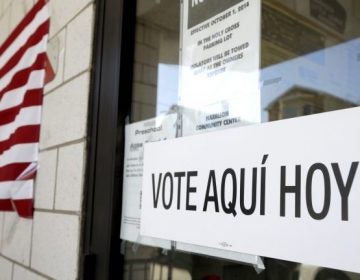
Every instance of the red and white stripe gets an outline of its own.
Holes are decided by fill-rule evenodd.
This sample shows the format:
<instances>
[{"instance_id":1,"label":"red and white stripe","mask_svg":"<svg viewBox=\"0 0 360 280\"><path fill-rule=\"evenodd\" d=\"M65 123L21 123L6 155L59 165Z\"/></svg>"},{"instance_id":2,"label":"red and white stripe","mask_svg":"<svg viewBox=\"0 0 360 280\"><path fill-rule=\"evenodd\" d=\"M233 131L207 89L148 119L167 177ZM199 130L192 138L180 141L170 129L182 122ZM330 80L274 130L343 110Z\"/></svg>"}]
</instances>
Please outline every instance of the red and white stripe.
<instances>
[{"instance_id":1,"label":"red and white stripe","mask_svg":"<svg viewBox=\"0 0 360 280\"><path fill-rule=\"evenodd\" d=\"M38 162L38 158L41 112L47 58L46 53L50 21L47 0L39 0L20 23L0 48L0 211L17 211L21 217L31 218L33 214L33 188Z\"/></svg>"}]
</instances>

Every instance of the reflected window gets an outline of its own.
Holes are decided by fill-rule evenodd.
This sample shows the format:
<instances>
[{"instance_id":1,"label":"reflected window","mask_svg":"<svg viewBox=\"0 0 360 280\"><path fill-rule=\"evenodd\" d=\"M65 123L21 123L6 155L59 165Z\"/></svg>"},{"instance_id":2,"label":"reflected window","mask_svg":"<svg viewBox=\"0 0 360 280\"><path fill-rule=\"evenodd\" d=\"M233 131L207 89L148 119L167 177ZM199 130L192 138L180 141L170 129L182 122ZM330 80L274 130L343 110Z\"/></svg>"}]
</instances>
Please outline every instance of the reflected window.
<instances>
[{"instance_id":1,"label":"reflected window","mask_svg":"<svg viewBox=\"0 0 360 280\"><path fill-rule=\"evenodd\" d=\"M314 113L314 110L313 105L307 104L303 106L303 115L309 115Z\"/></svg>"}]
</instances>

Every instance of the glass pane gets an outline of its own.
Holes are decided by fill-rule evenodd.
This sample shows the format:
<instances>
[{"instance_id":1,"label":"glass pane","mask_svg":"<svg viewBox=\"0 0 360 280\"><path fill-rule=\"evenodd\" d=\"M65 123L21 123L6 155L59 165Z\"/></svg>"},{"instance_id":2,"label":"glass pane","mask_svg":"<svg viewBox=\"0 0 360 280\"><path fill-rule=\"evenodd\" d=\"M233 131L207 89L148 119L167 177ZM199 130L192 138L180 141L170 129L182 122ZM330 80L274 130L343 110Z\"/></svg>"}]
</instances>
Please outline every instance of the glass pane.
<instances>
[{"instance_id":1,"label":"glass pane","mask_svg":"<svg viewBox=\"0 0 360 280\"><path fill-rule=\"evenodd\" d=\"M261 48L259 80L260 103L249 109L259 114L259 121L266 122L355 107L360 104L360 0L261 0ZM252 125L251 121L245 121L237 97L242 95L243 91L228 96L227 93L240 87L235 80L223 85L223 89L218 91L213 103L202 102L204 97L188 101L184 107L184 92L181 88L184 67L181 47L183 38L181 11L183 11L179 0L137 0L136 43L134 66L133 93L130 123L146 122L142 123L144 133L150 129L156 130L159 123L152 118L176 114L176 125L173 136L156 135L143 141L156 141L171 137L179 137L242 125ZM165 251L159 247L139 245L127 242L125 257L126 261L124 279L134 280L173 279L215 280L249 279L360 280L358 274L267 258L263 261L267 269L258 274L253 267L232 261L171 250ZM226 60L212 58L214 71L205 72L212 77L227 77L237 73L240 77L242 73L235 69L217 67L215 63L220 60L224 65ZM200 12L191 24L193 30L202 25L200 20L207 17ZM208 66L209 62L199 61L194 67L194 74L197 70L200 77L206 70L198 65ZM233 55L247 55L246 45L239 40L240 52ZM136 217L127 217L129 221L137 227L139 222ZM141 166L137 166L139 172L128 177L141 177ZM236 34L236 26L232 26L232 34ZM217 1L222 5L231 1ZM129 186L136 181L127 181ZM210 48L214 45L207 45L203 48ZM195 3L204 1L190 0ZM182 131L178 126L182 123ZM189 128L184 132L186 124Z\"/></svg>"}]
</instances>

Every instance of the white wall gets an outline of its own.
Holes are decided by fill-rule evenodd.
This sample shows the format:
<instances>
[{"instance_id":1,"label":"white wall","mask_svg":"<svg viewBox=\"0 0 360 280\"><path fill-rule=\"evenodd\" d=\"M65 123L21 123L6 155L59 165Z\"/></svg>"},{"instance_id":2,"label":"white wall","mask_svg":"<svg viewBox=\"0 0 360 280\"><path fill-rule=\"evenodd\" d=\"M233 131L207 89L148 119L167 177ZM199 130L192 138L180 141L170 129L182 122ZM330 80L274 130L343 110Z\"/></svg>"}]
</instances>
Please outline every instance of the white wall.
<instances>
[{"instance_id":1,"label":"white wall","mask_svg":"<svg viewBox=\"0 0 360 280\"><path fill-rule=\"evenodd\" d=\"M58 58L55 80L46 86L43 109L43 115L40 148L40 167L37 178L35 194L35 215L33 220L19 219L15 213L0 213L0 280L64 279L77 279L78 275L80 229L82 214L82 207L85 159L86 133L90 75L94 12L95 7L91 0L50 0L51 16L51 28L49 44ZM2 43L36 1L37 0L0 0L0 44Z\"/></svg>"}]
</instances>

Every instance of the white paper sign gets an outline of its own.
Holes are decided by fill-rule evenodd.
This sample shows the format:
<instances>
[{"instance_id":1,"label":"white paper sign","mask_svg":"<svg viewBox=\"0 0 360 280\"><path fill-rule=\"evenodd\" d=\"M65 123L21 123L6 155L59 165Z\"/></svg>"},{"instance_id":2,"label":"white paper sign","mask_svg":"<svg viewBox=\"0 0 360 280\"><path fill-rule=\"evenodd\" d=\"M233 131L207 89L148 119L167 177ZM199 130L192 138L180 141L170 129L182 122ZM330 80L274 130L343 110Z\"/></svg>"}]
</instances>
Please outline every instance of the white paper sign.
<instances>
[{"instance_id":1,"label":"white paper sign","mask_svg":"<svg viewBox=\"0 0 360 280\"><path fill-rule=\"evenodd\" d=\"M172 114L127 125L125 128L125 150L124 165L123 188L123 195L121 229L121 239L146 245L151 245L166 248L171 248L170 242L165 240L159 240L141 237L139 232L140 228L141 208L141 192L143 169L144 143L155 141L163 141L169 139L174 138L176 134L176 114Z\"/></svg>"},{"instance_id":2,"label":"white paper sign","mask_svg":"<svg viewBox=\"0 0 360 280\"><path fill-rule=\"evenodd\" d=\"M358 167L360 159L360 131L353 122L360 119L360 108L345 110L282 121L242 127L161 142L145 144L141 231L142 235L227 250L281 259L356 272L360 272L360 260L358 256L360 249L360 171Z\"/></svg>"},{"instance_id":3,"label":"white paper sign","mask_svg":"<svg viewBox=\"0 0 360 280\"><path fill-rule=\"evenodd\" d=\"M179 84L180 98L180 105L185 108L189 108L206 115L227 113L226 118L239 118L243 122L252 123L260 121L260 101L259 78L260 50L260 28L261 0L207 0L203 1L195 0L183 0L180 61L181 67ZM200 114L200 119L193 124L195 130L198 125L211 125L212 120L205 120ZM184 130L188 129L193 130L190 126L185 126ZM184 136L190 134L185 131Z\"/></svg>"}]
</instances>

